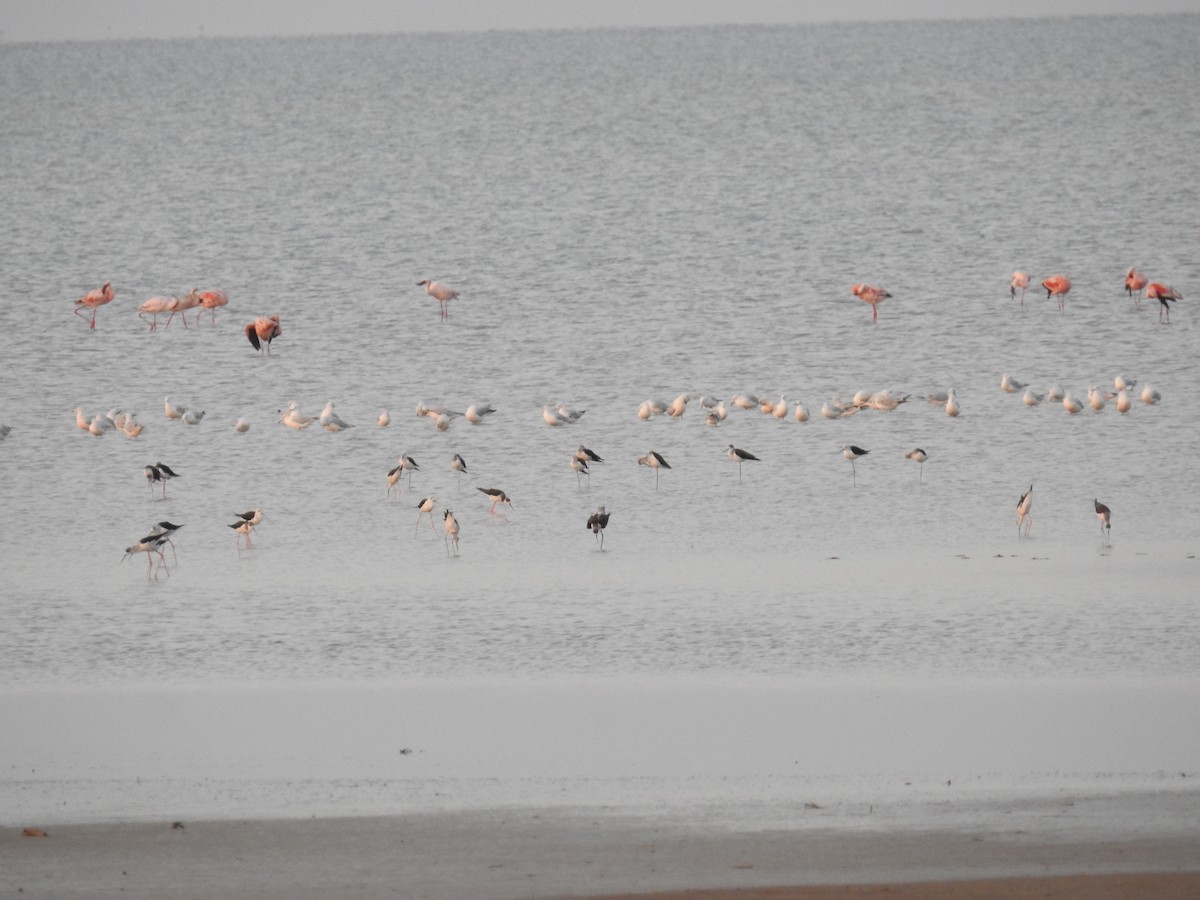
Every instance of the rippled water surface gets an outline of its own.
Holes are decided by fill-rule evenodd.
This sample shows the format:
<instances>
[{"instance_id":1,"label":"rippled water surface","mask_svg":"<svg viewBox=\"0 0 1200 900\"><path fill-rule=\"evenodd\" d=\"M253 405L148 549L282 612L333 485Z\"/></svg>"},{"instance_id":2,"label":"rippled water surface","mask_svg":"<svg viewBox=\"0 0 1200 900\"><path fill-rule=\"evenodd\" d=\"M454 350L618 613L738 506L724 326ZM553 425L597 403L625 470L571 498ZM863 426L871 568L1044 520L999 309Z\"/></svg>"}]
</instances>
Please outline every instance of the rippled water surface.
<instances>
[{"instance_id":1,"label":"rippled water surface","mask_svg":"<svg viewBox=\"0 0 1200 900\"><path fill-rule=\"evenodd\" d=\"M724 672L779 675L1196 675L1200 627L1197 585L1196 324L1200 17L1189 17L0 46L0 275L7 289L0 311L1 506L0 683L19 685L512 675ZM1123 373L1160 390L1162 403L1070 416L1057 402L1030 409L998 387L1002 374L1083 394ZM149 329L135 311L148 296L225 288L230 306L188 328ZM808 423L741 410L709 428L698 398L741 392L807 404ZM148 583L143 556L121 563L122 551L162 518L184 524L168 574ZM1169 326L1122 291L1131 264L1183 291ZM882 388L913 396L897 410L826 420L822 402ZM143 435L93 437L75 428L73 408L137 411ZM1037 290L1015 303L1007 286L1013 269L1072 277L1064 315ZM313 416L331 399L350 431L290 430L276 421L289 400ZM457 418L444 433L413 413L419 402L459 410L481 400L498 410L477 427ZM73 299L110 279L117 292L92 331L71 313ZM255 316L276 313L284 328L269 357L255 354L241 331ZM253 551L238 552L231 512L264 508ZM435 277L459 289L446 322L415 282ZM386 495L385 475L405 451L421 464L397 500ZM694 396L682 418L637 419L639 403ZM146 486L142 466L162 460L180 473L163 500ZM849 287L863 280L888 288L877 325ZM575 426L548 428L540 408L558 400L587 411ZM1016 537L1015 500L1033 483L1035 524L1027 541ZM605 457L582 485L568 463L580 443ZM600 503L613 513L602 553L583 524ZM448 556L439 525L446 507L461 521L460 555ZM207 412L196 427L164 417L163 398ZM920 397L953 386L963 411L956 419ZM1104 545L1091 506L1097 496L1113 508L1112 545ZM493 516L479 486L503 488L514 502ZM659 478L635 461L653 447L672 464ZM723 454L731 442L762 457L739 471ZM415 508L430 493L438 499L434 530ZM871 451L852 468L838 451L849 442ZM920 445L930 455L923 472L903 454ZM468 460L468 476L449 470L454 452Z\"/></svg>"}]
</instances>

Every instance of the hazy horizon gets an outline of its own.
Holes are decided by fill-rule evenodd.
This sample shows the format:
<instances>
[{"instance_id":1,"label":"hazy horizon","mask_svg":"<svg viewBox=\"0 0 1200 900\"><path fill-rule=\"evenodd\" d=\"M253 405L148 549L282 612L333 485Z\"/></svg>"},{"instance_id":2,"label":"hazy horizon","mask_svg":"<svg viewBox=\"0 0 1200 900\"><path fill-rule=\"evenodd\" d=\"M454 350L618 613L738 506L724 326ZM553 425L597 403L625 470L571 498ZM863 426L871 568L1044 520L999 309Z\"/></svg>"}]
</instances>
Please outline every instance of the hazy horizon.
<instances>
[{"instance_id":1,"label":"hazy horizon","mask_svg":"<svg viewBox=\"0 0 1200 900\"><path fill-rule=\"evenodd\" d=\"M353 0L339 4L302 4L273 0L246 3L235 0L199 0L186 6L137 0L7 0L0 8L0 41L7 43L198 37L251 37L375 33L469 32L496 30L552 30L582 28L695 26L738 24L798 24L828 22L1001 18L1049 18L1066 16L1200 14L1200 0L943 0L911 0L901 3L878 0L813 0L801 4L783 0L698 0L694 2L635 2L628 0L581 4L536 0L499 4L474 0L455 0L435 5L409 1Z\"/></svg>"}]
</instances>

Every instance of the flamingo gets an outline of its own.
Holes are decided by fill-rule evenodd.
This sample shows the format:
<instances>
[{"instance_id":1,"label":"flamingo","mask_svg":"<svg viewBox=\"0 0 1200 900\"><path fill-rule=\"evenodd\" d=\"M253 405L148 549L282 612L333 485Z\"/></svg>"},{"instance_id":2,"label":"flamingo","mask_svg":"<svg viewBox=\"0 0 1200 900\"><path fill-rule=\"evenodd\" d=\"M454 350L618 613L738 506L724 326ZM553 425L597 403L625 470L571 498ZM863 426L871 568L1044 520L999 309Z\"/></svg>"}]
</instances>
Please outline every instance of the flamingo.
<instances>
[{"instance_id":1,"label":"flamingo","mask_svg":"<svg viewBox=\"0 0 1200 900\"><path fill-rule=\"evenodd\" d=\"M433 280L425 279L416 284L425 288L426 293L435 298L440 303L440 319L448 319L447 305L450 300L458 297L458 293L447 285Z\"/></svg>"},{"instance_id":2,"label":"flamingo","mask_svg":"<svg viewBox=\"0 0 1200 900\"><path fill-rule=\"evenodd\" d=\"M259 317L253 322L246 325L244 330L247 337L254 348L261 352L261 346L264 341L267 346L267 354L270 355L270 343L281 334L280 319L278 315L273 315L268 317Z\"/></svg>"},{"instance_id":3,"label":"flamingo","mask_svg":"<svg viewBox=\"0 0 1200 900\"><path fill-rule=\"evenodd\" d=\"M92 309L90 324L90 330L95 330L95 317L97 308L112 301L115 294L110 282L106 282L101 288L88 291L84 296L75 300L75 314L80 315L84 307Z\"/></svg>"},{"instance_id":4,"label":"flamingo","mask_svg":"<svg viewBox=\"0 0 1200 900\"><path fill-rule=\"evenodd\" d=\"M1161 323L1164 309L1167 316L1167 324L1170 324L1170 302L1174 302L1183 298L1181 293L1166 284L1158 282L1150 282L1146 288L1146 299L1156 299L1160 302L1159 319Z\"/></svg>"},{"instance_id":5,"label":"flamingo","mask_svg":"<svg viewBox=\"0 0 1200 900\"><path fill-rule=\"evenodd\" d=\"M1011 298L1016 299L1016 290L1020 289L1021 293L1021 306L1023 307L1025 293L1029 283L1029 276L1025 273L1018 270L1013 273L1010 284L1010 288Z\"/></svg>"},{"instance_id":6,"label":"flamingo","mask_svg":"<svg viewBox=\"0 0 1200 900\"><path fill-rule=\"evenodd\" d=\"M606 511L605 506L601 505L596 512L589 516L586 522L586 527L598 538L600 546L600 550L603 551L604 531L608 523L610 516Z\"/></svg>"},{"instance_id":7,"label":"flamingo","mask_svg":"<svg viewBox=\"0 0 1200 900\"><path fill-rule=\"evenodd\" d=\"M1023 493L1018 501L1016 513L1016 519L1018 530L1018 536L1022 537L1022 524L1025 523L1024 536L1027 537L1032 525L1032 513L1031 515L1033 485L1031 484L1029 490Z\"/></svg>"},{"instance_id":8,"label":"flamingo","mask_svg":"<svg viewBox=\"0 0 1200 900\"><path fill-rule=\"evenodd\" d=\"M739 483L741 482L742 474L742 465L743 461L759 461L761 459L748 451L736 447L732 444L729 444L726 454L730 460L736 462L739 467Z\"/></svg>"},{"instance_id":9,"label":"flamingo","mask_svg":"<svg viewBox=\"0 0 1200 900\"><path fill-rule=\"evenodd\" d=\"M1128 294L1134 301L1136 306L1140 306L1140 297L1143 290L1148 285L1148 278L1140 273L1135 267L1131 267L1126 271L1125 286Z\"/></svg>"},{"instance_id":10,"label":"flamingo","mask_svg":"<svg viewBox=\"0 0 1200 900\"><path fill-rule=\"evenodd\" d=\"M871 452L853 445L844 445L840 450L843 456L852 463L852 483L856 485L856 473L855 460Z\"/></svg>"},{"instance_id":11,"label":"flamingo","mask_svg":"<svg viewBox=\"0 0 1200 900\"><path fill-rule=\"evenodd\" d=\"M175 313L179 312L185 328L187 328L186 311L195 307L200 304L201 299L198 290L194 288L189 293L173 298L173 304L171 309L171 313L164 327L168 327Z\"/></svg>"},{"instance_id":12,"label":"flamingo","mask_svg":"<svg viewBox=\"0 0 1200 900\"><path fill-rule=\"evenodd\" d=\"M872 317L873 324L877 319L877 304L883 300L892 297L890 293L876 286L863 283L859 283L852 286L852 293L861 300L872 305L873 312Z\"/></svg>"},{"instance_id":13,"label":"flamingo","mask_svg":"<svg viewBox=\"0 0 1200 900\"><path fill-rule=\"evenodd\" d=\"M199 292L199 305L201 309L197 311L195 322L198 324L198 322L203 310L208 309L211 314L211 324L215 325L215 312L217 308L228 305L228 295L224 290L214 289Z\"/></svg>"},{"instance_id":14,"label":"flamingo","mask_svg":"<svg viewBox=\"0 0 1200 900\"><path fill-rule=\"evenodd\" d=\"M174 309L176 298L153 296L144 301L139 308L139 317L145 321L144 317L147 313L152 316L150 323L150 331L157 331L157 315Z\"/></svg>"},{"instance_id":15,"label":"flamingo","mask_svg":"<svg viewBox=\"0 0 1200 900\"><path fill-rule=\"evenodd\" d=\"M916 448L906 453L906 458L916 461L920 464L920 474L919 481L923 481L923 465L928 457L925 451L920 448Z\"/></svg>"},{"instance_id":16,"label":"flamingo","mask_svg":"<svg viewBox=\"0 0 1200 900\"><path fill-rule=\"evenodd\" d=\"M664 468L669 470L671 467L667 462L662 455L655 451L651 450L645 455L637 459L638 465L645 465L654 469L656 477L656 491L658 490L659 476L659 470Z\"/></svg>"},{"instance_id":17,"label":"flamingo","mask_svg":"<svg viewBox=\"0 0 1200 900\"><path fill-rule=\"evenodd\" d=\"M1042 280L1042 285L1047 291L1047 299L1057 295L1060 314L1064 311L1065 305L1065 295L1071 290L1071 282L1069 278L1064 275L1059 274L1048 277Z\"/></svg>"},{"instance_id":18,"label":"flamingo","mask_svg":"<svg viewBox=\"0 0 1200 900\"><path fill-rule=\"evenodd\" d=\"M1109 507L1094 498L1094 506L1095 512L1100 524L1102 538L1106 540L1109 538L1111 527L1111 511Z\"/></svg>"},{"instance_id":19,"label":"flamingo","mask_svg":"<svg viewBox=\"0 0 1200 900\"><path fill-rule=\"evenodd\" d=\"M491 514L495 515L495 509L497 504L508 504L511 509L512 504L510 499L504 491L497 488L476 488L481 492L492 499L492 505L490 511Z\"/></svg>"}]
</instances>

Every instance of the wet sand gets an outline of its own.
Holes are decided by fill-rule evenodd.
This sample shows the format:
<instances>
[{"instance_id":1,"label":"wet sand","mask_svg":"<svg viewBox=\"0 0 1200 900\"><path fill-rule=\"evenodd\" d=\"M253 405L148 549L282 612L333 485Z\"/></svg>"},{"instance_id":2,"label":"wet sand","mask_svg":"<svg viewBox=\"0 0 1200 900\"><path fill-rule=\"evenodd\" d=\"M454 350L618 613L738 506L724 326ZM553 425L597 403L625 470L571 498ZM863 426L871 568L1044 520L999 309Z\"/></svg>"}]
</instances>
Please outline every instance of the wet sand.
<instances>
[{"instance_id":1,"label":"wet sand","mask_svg":"<svg viewBox=\"0 0 1200 900\"><path fill-rule=\"evenodd\" d=\"M29 897L218 898L469 898L573 897L740 898L887 897L1194 897L1200 893L1200 828L1193 826L1174 835L1105 840L1075 840L1055 829L869 832L791 831L740 832L706 827L702 819L611 816L598 811L521 810L372 818L281 821L171 822L49 827L45 837L22 837L19 829L5 828L0 839L0 895ZM1160 806L1161 797L1124 798L1124 804Z\"/></svg>"}]
</instances>

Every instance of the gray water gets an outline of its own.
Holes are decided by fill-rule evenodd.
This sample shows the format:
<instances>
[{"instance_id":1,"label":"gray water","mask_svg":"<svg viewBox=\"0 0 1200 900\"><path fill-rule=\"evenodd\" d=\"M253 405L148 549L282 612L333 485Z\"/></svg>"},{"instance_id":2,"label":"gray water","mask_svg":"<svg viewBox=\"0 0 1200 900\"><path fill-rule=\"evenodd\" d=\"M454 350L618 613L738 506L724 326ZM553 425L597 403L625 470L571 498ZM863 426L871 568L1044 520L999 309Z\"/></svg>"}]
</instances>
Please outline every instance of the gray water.
<instances>
[{"instance_id":1,"label":"gray water","mask_svg":"<svg viewBox=\"0 0 1200 900\"><path fill-rule=\"evenodd\" d=\"M782 676L1195 677L1198 664L1196 323L1200 17L1189 16L0 46L0 281L2 463L0 683L12 686L691 673ZM1122 373L1161 390L1161 404L1069 416L1057 402L1030 409L998 387L1005 371L1041 390L1056 382L1080 396ZM805 402L813 417L805 424L741 410L710 428L696 399L682 418L637 419L643 399L741 392ZM193 327L150 330L135 311L148 296L223 287L231 304ZM185 525L157 581L121 553L162 518ZM1131 265L1183 291L1168 326L1122 291ZM822 401L885 388L914 396L897 410L824 420ZM73 408L135 410L146 429L137 440L76 430ZM1064 315L1036 289L1014 303L1007 284L1014 269L1072 277ZM350 431L288 430L276 413L293 399L310 416L332 399ZM444 434L414 412L418 402L460 410L480 400L498 409L478 427L457 418ZM284 326L268 357L254 354L241 328L270 313ZM71 301L109 279L117 291L90 331ZM422 466L397 500L386 495L385 475L404 451ZM253 551L238 551L231 512L264 508ZM416 281L441 279L460 291L445 322ZM163 500L147 489L142 466L162 460L179 472ZM877 325L849 287L863 280L888 288ZM540 407L559 400L587 412L575 426L548 428ZM567 463L581 442L605 457L582 486ZM583 524L600 503L613 513L602 553ZM1018 540L1014 505L1035 484L1034 528ZM964 412L954 419L919 396L953 386ZM462 523L460 554L449 556L439 526L448 507ZM207 412L196 427L164 417L164 398ZM1097 496L1114 509L1111 545L1103 543L1091 507ZM731 442L762 457L741 473L723 455ZM652 448L673 465L659 480L635 460ZM492 485L514 498L495 517L478 488ZM418 519L417 501L435 494L437 531ZM852 471L838 449L849 442L872 451ZM903 454L919 445L930 455L922 473ZM468 477L449 470L452 453L466 457Z\"/></svg>"}]
</instances>

